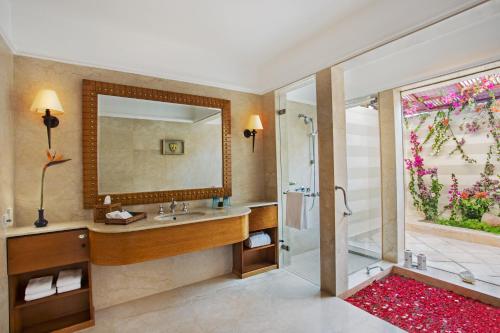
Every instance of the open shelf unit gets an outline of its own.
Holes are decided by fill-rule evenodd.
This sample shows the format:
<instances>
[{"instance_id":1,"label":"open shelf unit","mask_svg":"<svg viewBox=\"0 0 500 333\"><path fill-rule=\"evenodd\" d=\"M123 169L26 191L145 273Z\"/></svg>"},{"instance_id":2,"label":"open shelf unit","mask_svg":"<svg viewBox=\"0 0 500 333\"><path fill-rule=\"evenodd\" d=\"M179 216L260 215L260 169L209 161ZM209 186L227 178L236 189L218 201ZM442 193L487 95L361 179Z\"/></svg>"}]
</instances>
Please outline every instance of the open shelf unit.
<instances>
[{"instance_id":1,"label":"open shelf unit","mask_svg":"<svg viewBox=\"0 0 500 333\"><path fill-rule=\"evenodd\" d=\"M73 332L94 325L94 310L92 301L91 268L89 258L88 239L87 230L80 230L57 232L38 235L9 238L7 242L8 254L8 264L10 329L10 333L27 332ZM52 275L55 284L59 271L66 269L75 269L82 268L82 285L79 289L31 301L24 300L26 286L31 278Z\"/></svg>"},{"instance_id":2,"label":"open shelf unit","mask_svg":"<svg viewBox=\"0 0 500 333\"><path fill-rule=\"evenodd\" d=\"M267 206L250 208L253 209L249 216L249 232L263 231L270 235L271 239L271 244L253 248L248 248L241 242L233 245L233 272L241 278L244 278L278 268L278 235L277 208L276 204Z\"/></svg>"}]
</instances>

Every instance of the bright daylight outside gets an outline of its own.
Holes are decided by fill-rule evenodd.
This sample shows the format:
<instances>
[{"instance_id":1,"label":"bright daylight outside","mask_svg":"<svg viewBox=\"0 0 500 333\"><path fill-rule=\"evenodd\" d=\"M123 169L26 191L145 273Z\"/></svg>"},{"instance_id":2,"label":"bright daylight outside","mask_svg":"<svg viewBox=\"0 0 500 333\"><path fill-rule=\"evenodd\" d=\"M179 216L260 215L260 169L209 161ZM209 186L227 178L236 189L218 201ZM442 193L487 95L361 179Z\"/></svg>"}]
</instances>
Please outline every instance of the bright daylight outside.
<instances>
[{"instance_id":1,"label":"bright daylight outside","mask_svg":"<svg viewBox=\"0 0 500 333\"><path fill-rule=\"evenodd\" d=\"M414 254L425 253L429 266L456 273L470 271L478 279L500 285L500 252L498 247L490 246L497 242L500 231L500 179L500 76L498 70L466 77L416 89L402 93L404 152L406 193L406 248L412 250Z\"/></svg>"}]
</instances>

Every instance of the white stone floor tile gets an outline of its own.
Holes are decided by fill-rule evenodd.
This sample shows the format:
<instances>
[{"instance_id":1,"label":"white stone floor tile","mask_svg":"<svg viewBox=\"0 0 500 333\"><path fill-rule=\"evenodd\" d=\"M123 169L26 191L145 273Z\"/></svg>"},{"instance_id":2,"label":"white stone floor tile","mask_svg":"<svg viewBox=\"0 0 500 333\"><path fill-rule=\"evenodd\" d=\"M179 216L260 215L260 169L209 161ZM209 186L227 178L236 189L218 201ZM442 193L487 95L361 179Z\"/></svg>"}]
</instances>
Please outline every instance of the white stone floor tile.
<instances>
[{"instance_id":1,"label":"white stone floor tile","mask_svg":"<svg viewBox=\"0 0 500 333\"><path fill-rule=\"evenodd\" d=\"M422 253L426 254L428 262L428 266L456 273L463 271L464 267L470 270L474 274L476 278L493 284L500 285L500 247L479 244L438 236L407 231L405 235L406 248L412 250L415 254Z\"/></svg>"},{"instance_id":2,"label":"white stone floor tile","mask_svg":"<svg viewBox=\"0 0 500 333\"><path fill-rule=\"evenodd\" d=\"M361 332L365 333L388 332L404 332L396 327L363 311L336 297L322 296L317 286L284 270L275 270L249 279L239 280L232 276L225 276L155 295L102 310L96 312L96 326L84 331L88 333L138 332L199 333L245 333L262 332L285 333Z\"/></svg>"}]
</instances>

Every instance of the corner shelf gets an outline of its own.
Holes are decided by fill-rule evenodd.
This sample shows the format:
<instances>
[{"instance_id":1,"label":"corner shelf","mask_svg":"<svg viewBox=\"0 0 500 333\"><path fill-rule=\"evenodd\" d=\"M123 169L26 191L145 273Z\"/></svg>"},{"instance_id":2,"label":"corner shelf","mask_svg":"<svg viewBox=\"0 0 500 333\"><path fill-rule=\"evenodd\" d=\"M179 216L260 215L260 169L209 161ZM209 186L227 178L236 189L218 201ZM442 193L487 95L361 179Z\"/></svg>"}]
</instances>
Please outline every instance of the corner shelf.
<instances>
[{"instance_id":1,"label":"corner shelf","mask_svg":"<svg viewBox=\"0 0 500 333\"><path fill-rule=\"evenodd\" d=\"M275 247L277 245L273 243L266 245L252 248L244 247L243 250L244 253L257 251L269 248Z\"/></svg>"},{"instance_id":2,"label":"corner shelf","mask_svg":"<svg viewBox=\"0 0 500 333\"><path fill-rule=\"evenodd\" d=\"M264 231L271 237L271 244L253 248L245 247L244 242L233 244L233 273L242 278L244 278L278 268L278 232L277 207L274 203L273 205L253 208L249 216L249 232Z\"/></svg>"}]
</instances>

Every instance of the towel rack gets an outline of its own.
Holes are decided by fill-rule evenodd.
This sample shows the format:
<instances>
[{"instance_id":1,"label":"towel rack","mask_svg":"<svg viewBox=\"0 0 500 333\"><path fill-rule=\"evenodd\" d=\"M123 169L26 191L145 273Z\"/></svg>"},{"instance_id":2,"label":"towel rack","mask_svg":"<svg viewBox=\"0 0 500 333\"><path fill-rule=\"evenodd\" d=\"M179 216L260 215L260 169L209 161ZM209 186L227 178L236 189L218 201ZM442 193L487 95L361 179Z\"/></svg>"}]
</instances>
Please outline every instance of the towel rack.
<instances>
[{"instance_id":1,"label":"towel rack","mask_svg":"<svg viewBox=\"0 0 500 333\"><path fill-rule=\"evenodd\" d=\"M306 192L305 192L304 196L307 197L318 197L320 196L319 192L314 193ZM282 194L286 195L287 194L291 191L289 190L285 191ZM303 192L301 191L292 191L295 192Z\"/></svg>"},{"instance_id":2,"label":"towel rack","mask_svg":"<svg viewBox=\"0 0 500 333\"><path fill-rule=\"evenodd\" d=\"M344 212L343 215L346 216L350 216L352 215L352 211L348 205L347 201L347 197L346 192L344 188L340 186L335 186L335 190L341 190L343 193L344 203L347 210L347 212Z\"/></svg>"}]
</instances>

